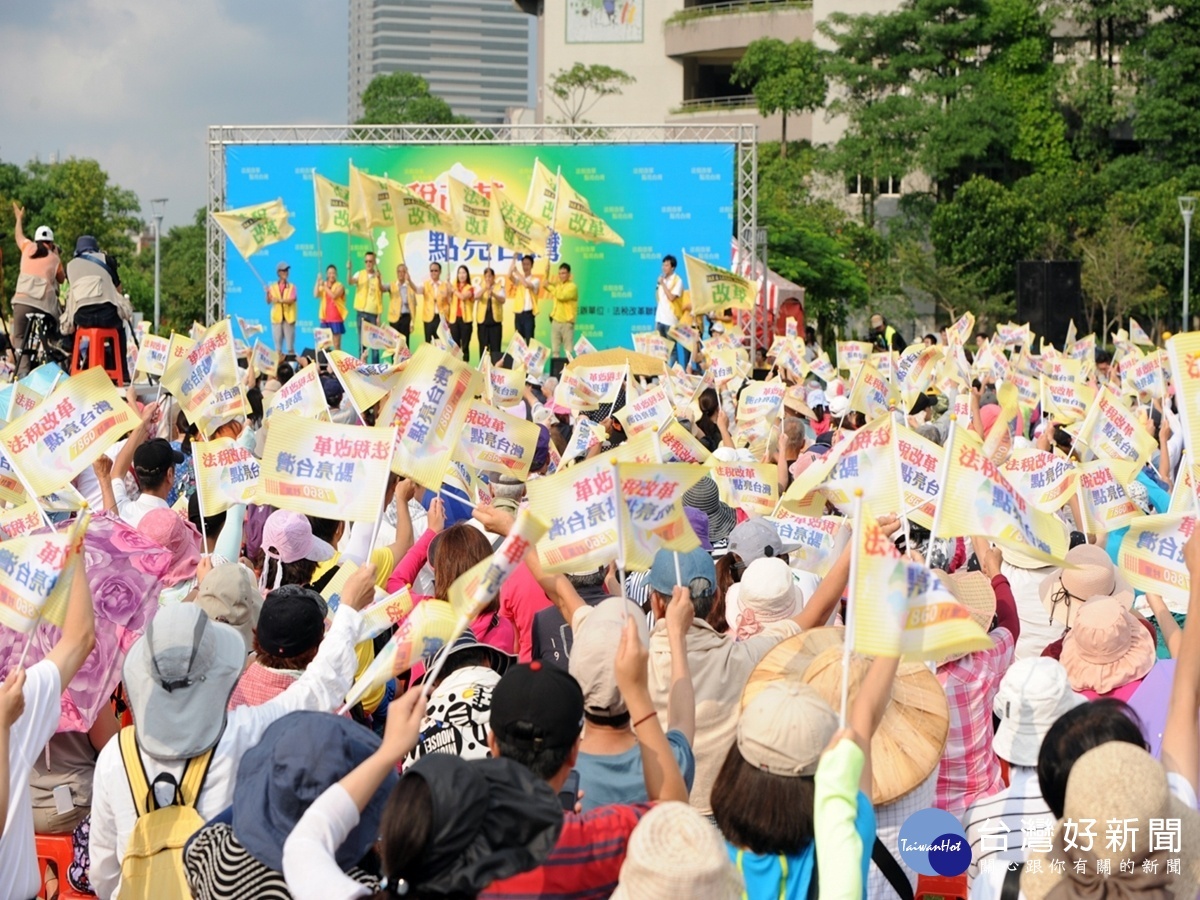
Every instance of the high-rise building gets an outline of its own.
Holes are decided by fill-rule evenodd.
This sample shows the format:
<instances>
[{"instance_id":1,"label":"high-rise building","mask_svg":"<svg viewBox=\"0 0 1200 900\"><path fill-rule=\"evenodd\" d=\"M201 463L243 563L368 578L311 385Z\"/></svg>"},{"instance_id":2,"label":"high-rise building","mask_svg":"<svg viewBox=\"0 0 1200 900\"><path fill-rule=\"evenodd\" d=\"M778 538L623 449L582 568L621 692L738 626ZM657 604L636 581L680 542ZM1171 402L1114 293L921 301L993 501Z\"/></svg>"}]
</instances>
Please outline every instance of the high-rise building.
<instances>
[{"instance_id":1,"label":"high-rise building","mask_svg":"<svg viewBox=\"0 0 1200 900\"><path fill-rule=\"evenodd\" d=\"M376 75L404 69L426 78L433 93L448 102L455 113L481 123L505 122L509 110L532 107L532 71L536 49L536 19L522 13L511 0L349 0L349 66L348 107L350 122L361 116L361 93Z\"/></svg>"}]
</instances>

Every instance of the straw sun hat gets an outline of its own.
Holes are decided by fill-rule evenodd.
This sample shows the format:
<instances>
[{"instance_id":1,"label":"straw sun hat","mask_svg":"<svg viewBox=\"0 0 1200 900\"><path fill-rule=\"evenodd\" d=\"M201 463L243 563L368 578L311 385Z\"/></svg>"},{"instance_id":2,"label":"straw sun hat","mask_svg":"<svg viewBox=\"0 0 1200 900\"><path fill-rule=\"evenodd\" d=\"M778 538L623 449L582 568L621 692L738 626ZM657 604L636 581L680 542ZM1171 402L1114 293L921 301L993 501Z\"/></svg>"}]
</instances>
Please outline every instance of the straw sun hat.
<instances>
[{"instance_id":1,"label":"straw sun hat","mask_svg":"<svg viewBox=\"0 0 1200 900\"><path fill-rule=\"evenodd\" d=\"M703 897L712 900L735 900L743 896L742 879L730 860L719 832L700 814L683 802L658 803L643 817L631 834L613 900L673 900L682 896Z\"/></svg>"},{"instance_id":2,"label":"straw sun hat","mask_svg":"<svg viewBox=\"0 0 1200 900\"><path fill-rule=\"evenodd\" d=\"M1200 887L1200 814L1171 793L1163 765L1143 749L1131 744L1116 741L1104 743L1083 754L1071 769L1066 788L1063 816L1055 826L1051 852L1031 855L1042 863L1037 873L1026 865L1021 878L1021 893L1028 900L1044 900L1060 887L1067 891L1063 896L1156 897L1195 898ZM1149 853L1151 822L1156 819L1179 822L1179 849ZM1087 826L1095 832L1091 851L1067 850L1064 839L1065 821L1075 821L1080 836ZM1124 821L1134 843L1114 852L1103 835L1109 820ZM1097 863L1108 861L1111 875L1104 880L1109 893L1097 889ZM1141 862L1148 857L1158 860L1154 875L1142 871ZM1165 872L1170 859L1179 859L1181 873L1172 877ZM1134 873L1121 874L1121 860L1134 859ZM1076 874L1075 861L1083 859L1086 875ZM1063 859L1066 866L1051 867L1050 860ZM1094 820L1094 827L1083 824Z\"/></svg>"},{"instance_id":3,"label":"straw sun hat","mask_svg":"<svg viewBox=\"0 0 1200 900\"><path fill-rule=\"evenodd\" d=\"M922 663L901 664L893 685L892 696L871 746L873 781L871 800L877 807L893 802L922 784L938 766L945 746L949 727L948 703L936 675ZM781 681L810 685L835 711L840 704L844 628L825 627L810 630L782 642L766 655L751 674L741 700L742 710L768 684ZM868 659L854 656L851 661L849 702L853 703L869 665Z\"/></svg>"}]
</instances>

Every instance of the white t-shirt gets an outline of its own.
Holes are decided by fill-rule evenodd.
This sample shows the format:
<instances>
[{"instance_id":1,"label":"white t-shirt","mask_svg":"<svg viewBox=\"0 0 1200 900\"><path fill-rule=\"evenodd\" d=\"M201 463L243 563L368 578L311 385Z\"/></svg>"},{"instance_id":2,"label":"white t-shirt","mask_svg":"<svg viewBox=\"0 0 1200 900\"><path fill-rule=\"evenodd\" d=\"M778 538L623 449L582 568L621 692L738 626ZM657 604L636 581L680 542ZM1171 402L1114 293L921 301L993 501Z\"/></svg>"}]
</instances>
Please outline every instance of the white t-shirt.
<instances>
[{"instance_id":1,"label":"white t-shirt","mask_svg":"<svg viewBox=\"0 0 1200 900\"><path fill-rule=\"evenodd\" d=\"M658 285L656 292L657 300L657 306L655 319L656 323L672 327L679 323L671 303L676 299L682 294L682 283L680 278L677 274L673 273Z\"/></svg>"},{"instance_id":2,"label":"white t-shirt","mask_svg":"<svg viewBox=\"0 0 1200 900\"><path fill-rule=\"evenodd\" d=\"M35 761L57 729L61 711L61 677L56 665L51 660L43 660L29 668L23 690L25 710L11 728L9 752L9 807L0 846L0 898L28 898L36 896L41 886L37 862L29 780Z\"/></svg>"},{"instance_id":3,"label":"white t-shirt","mask_svg":"<svg viewBox=\"0 0 1200 900\"><path fill-rule=\"evenodd\" d=\"M1020 636L1016 642L1014 660L1040 656L1045 647L1063 636L1066 627L1057 621L1052 622L1041 600L1039 591L1042 580L1055 569L1051 566L1037 569L1023 569L1002 561L1001 572L1008 579L1016 605L1020 623Z\"/></svg>"}]
</instances>

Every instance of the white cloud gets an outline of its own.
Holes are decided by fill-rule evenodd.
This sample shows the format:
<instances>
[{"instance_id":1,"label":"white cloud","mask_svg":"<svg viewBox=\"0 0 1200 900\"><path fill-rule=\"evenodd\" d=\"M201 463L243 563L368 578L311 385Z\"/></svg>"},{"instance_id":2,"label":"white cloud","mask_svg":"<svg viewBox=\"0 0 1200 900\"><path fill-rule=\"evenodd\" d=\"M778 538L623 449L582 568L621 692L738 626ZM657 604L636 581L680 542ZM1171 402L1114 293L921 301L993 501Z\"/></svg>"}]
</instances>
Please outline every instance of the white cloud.
<instances>
[{"instance_id":1,"label":"white cloud","mask_svg":"<svg viewBox=\"0 0 1200 900\"><path fill-rule=\"evenodd\" d=\"M137 193L148 216L150 197L168 196L167 224L186 223L207 199L207 126L214 124L300 124L345 122L347 6L343 0L50 0L33 7L4 3L0 9L0 81L9 87L0 94L0 159L18 163L53 155L96 158L118 184Z\"/></svg>"}]
</instances>

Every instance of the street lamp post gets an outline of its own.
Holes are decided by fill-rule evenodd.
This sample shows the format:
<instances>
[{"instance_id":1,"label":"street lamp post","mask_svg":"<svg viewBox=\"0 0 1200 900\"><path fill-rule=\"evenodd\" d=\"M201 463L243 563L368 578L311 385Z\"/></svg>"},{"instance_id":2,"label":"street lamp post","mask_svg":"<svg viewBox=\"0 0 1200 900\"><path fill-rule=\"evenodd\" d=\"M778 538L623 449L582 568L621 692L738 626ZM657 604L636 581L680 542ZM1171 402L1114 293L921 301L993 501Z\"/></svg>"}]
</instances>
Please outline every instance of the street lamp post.
<instances>
[{"instance_id":1,"label":"street lamp post","mask_svg":"<svg viewBox=\"0 0 1200 900\"><path fill-rule=\"evenodd\" d=\"M161 229L164 211L167 198L157 198L151 200L152 207L155 224L155 260L154 283L154 310L153 325L155 334L159 333L160 323L161 301Z\"/></svg>"},{"instance_id":2,"label":"street lamp post","mask_svg":"<svg viewBox=\"0 0 1200 900\"><path fill-rule=\"evenodd\" d=\"M1196 198L1189 196L1178 197L1179 207L1184 220L1185 232L1184 259L1183 292L1183 314L1182 331L1190 331L1189 304L1190 280L1190 226L1196 203Z\"/></svg>"}]
</instances>

